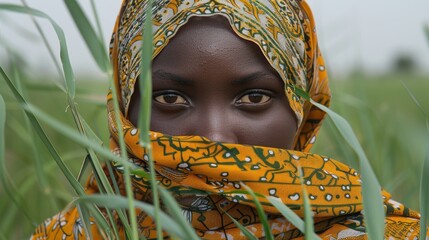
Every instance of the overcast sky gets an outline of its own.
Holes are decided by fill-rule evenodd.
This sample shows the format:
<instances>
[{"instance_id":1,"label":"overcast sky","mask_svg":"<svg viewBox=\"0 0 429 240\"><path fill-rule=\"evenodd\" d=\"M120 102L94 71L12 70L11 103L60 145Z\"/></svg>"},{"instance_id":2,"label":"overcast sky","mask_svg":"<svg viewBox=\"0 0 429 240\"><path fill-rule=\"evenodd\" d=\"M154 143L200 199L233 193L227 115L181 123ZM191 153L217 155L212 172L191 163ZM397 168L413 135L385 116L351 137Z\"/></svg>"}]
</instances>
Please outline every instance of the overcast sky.
<instances>
[{"instance_id":1,"label":"overcast sky","mask_svg":"<svg viewBox=\"0 0 429 240\"><path fill-rule=\"evenodd\" d=\"M418 62L421 69L429 74L429 42L425 37L423 31L424 24L429 24L429 0L421 0L308 0L315 16L319 35L319 42L331 72L336 73L346 72L352 69L360 67L367 71L374 72L382 72L389 69L395 56L402 53L411 54ZM13 14L0 11L0 62L4 63L8 58L6 49L19 52L30 62L31 68L36 74L52 71L53 65L42 42L29 18L22 14ZM61 0L27 0L28 4L34 8L44 11L49 15L64 29L68 42L72 64L77 72L98 73L97 67L93 62L70 16ZM103 26L104 40L107 45L122 0L96 0L97 8ZM55 35L50 25L44 20L39 20L47 34L50 42L54 49L59 50ZM81 4L90 16L91 15L90 0L80 0ZM21 4L21 0L0 0L0 3L8 3Z\"/></svg>"}]
</instances>

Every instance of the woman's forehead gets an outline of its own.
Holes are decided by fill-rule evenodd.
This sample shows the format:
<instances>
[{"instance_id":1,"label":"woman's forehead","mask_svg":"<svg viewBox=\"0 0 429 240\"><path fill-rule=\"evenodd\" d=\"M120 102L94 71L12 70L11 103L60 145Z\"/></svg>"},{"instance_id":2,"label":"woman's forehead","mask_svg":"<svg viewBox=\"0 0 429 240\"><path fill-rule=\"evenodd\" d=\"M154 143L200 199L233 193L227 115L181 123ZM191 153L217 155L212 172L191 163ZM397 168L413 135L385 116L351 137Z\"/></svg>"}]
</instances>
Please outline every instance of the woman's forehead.
<instances>
[{"instance_id":1,"label":"woman's forehead","mask_svg":"<svg viewBox=\"0 0 429 240\"><path fill-rule=\"evenodd\" d=\"M269 63L258 46L253 42L249 41L238 36L233 30L224 16L211 16L209 17L194 17L189 20L188 23L181 27L175 36L169 42L154 60L154 65L159 64L162 58L162 67L165 68L173 67L178 64L191 61L200 66L212 62L217 62L221 65L232 64L237 71L249 65L255 68L255 59L262 59L264 65L269 66ZM229 60L229 63L224 62Z\"/></svg>"},{"instance_id":2,"label":"woman's forehead","mask_svg":"<svg viewBox=\"0 0 429 240\"><path fill-rule=\"evenodd\" d=\"M192 17L187 24L182 27L158 56L154 59L153 66L154 77L161 79L169 78L180 79L184 83L203 83L208 86L216 84L224 83L235 86L253 81L264 79L275 79L284 86L278 74L271 66L263 54L260 48L254 43L239 37L232 29L224 16L212 16L210 17Z\"/></svg>"}]
</instances>

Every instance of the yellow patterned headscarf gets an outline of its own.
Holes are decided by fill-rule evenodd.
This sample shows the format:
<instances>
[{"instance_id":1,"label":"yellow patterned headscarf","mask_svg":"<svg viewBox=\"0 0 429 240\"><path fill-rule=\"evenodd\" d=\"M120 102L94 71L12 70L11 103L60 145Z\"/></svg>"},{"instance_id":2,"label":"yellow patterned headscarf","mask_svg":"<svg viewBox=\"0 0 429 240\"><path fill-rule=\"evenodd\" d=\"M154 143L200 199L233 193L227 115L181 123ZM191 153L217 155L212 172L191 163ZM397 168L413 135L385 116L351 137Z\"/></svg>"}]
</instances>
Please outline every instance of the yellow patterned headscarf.
<instances>
[{"instance_id":1,"label":"yellow patterned headscarf","mask_svg":"<svg viewBox=\"0 0 429 240\"><path fill-rule=\"evenodd\" d=\"M285 85L285 91L292 109L296 115L300 129L295 142L295 150L308 151L315 140L321 122L325 113L314 107L297 94L297 90L303 90L308 93L313 100L328 106L330 101L330 93L327 76L322 56L318 47L314 21L310 9L305 1L271 1L267 0L257 1L217 1L173 0L171 1L156 1L155 5L156 11L153 22L154 37L153 41L154 51L153 58L155 58L175 35L179 28L185 24L191 17L220 15L227 18L232 28L238 36L253 42L258 45L268 61L281 77ZM137 1L124 1L112 38L111 56L115 74L114 73L123 114L127 117L128 109L135 84L140 75L140 51L142 36L142 22L145 17L143 12L148 2L135 0Z\"/></svg>"},{"instance_id":2,"label":"yellow patterned headscarf","mask_svg":"<svg viewBox=\"0 0 429 240\"><path fill-rule=\"evenodd\" d=\"M294 150L213 142L203 137L195 136L174 137L155 132L150 133L158 182L178 199L188 199L179 202L186 218L202 239L246 239L229 216L233 217L258 238L264 239L264 231L251 197L235 190L243 190L243 183L261 195L276 197L302 217L303 213L303 185L307 190L314 215L315 229L322 239L367 239L363 220L360 175L353 169L335 160L308 152L314 142L324 114L303 99L298 92L305 91L313 100L329 106L330 95L324 63L318 47L314 21L306 1L292 0L168 0L155 2L153 25L154 37L153 42L154 50L153 59L158 55L190 17L220 15L226 18L237 35L258 45L267 60L279 74L284 82L286 96L299 121L299 129L295 141ZM130 100L140 73L140 53L144 15L147 2L140 0L125 0L116 23L111 45L111 56L121 109L119 114L130 161L142 169L148 169L146 150L139 145L139 130L127 119ZM385 237L395 239L413 238L419 235L419 214L390 199L389 193L381 191L385 200L386 218ZM66 239L82 239L87 235L82 231L80 217L75 207L49 219L37 229L33 238ZM271 206L266 198L259 198L268 217L272 234L278 239L303 239L303 234L280 214L277 209ZM132 176L134 196L139 201L151 202L151 186L147 179ZM145 212L138 211L138 224L142 235L149 239L157 237L154 222ZM110 145L113 152L119 152L117 132L111 93L108 97L108 116L111 139ZM122 189L124 183L121 165L113 164L115 169L114 177ZM92 175L87 184L87 193L99 193L96 179ZM96 225L92 225L93 238L103 239ZM119 227L120 234L124 237L124 229ZM299 169L302 169L302 183Z\"/></svg>"}]
</instances>

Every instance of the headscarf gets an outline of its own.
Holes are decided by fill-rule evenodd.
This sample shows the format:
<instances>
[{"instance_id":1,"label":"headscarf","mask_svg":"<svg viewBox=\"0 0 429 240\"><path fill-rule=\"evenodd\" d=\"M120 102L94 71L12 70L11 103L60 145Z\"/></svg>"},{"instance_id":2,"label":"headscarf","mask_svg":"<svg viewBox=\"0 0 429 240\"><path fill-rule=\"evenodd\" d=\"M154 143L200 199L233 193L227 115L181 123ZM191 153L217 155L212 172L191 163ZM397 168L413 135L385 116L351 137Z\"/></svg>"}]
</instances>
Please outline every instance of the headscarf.
<instances>
[{"instance_id":1,"label":"headscarf","mask_svg":"<svg viewBox=\"0 0 429 240\"><path fill-rule=\"evenodd\" d=\"M170 136L155 132L150 132L157 179L162 186L167 189L177 198L189 198L188 203L180 202L184 215L200 237L204 239L246 239L229 216L233 217L258 238L264 238L264 232L252 199L249 195L236 192L246 185L261 195L276 197L303 218L303 186L307 190L312 208L316 231L322 238L335 239L346 237L353 239L367 239L361 212L363 208L360 175L353 169L335 160L309 152L318 132L324 113L307 102L299 93L304 90L314 101L329 106L330 95L324 63L318 47L314 21L310 9L305 1L288 0L172 0L168 1L155 1L153 25L154 36L153 43L154 48L153 59L157 56L181 27L192 17L220 15L226 18L237 35L256 44L272 67L277 71L284 83L286 96L298 120L299 127L293 150L215 142L200 136ZM139 78L140 72L142 30L147 2L142 0L124 0L111 41L111 56L121 112L114 112L112 95L108 94L108 117L111 136L110 148L114 153L119 151L115 114L119 114L127 150L131 162L147 172L148 158L147 150L139 145L139 130L128 119L128 109L136 82ZM386 208L386 237L398 238L418 236L419 228L419 214L391 200L389 194L382 191ZM35 237L56 233L65 237L84 237L85 233L73 234L79 215L74 208L58 215L37 229ZM272 234L278 239L303 238L303 234L285 218L265 198L259 197L264 209L267 214ZM132 175L134 197L140 201L151 202L151 187L148 179ZM137 210L141 234L150 239L156 238L155 222L145 213ZM114 163L115 171L113 178L123 187L123 166ZM91 176L87 184L88 193L99 193L95 177ZM101 238L100 233L93 227L93 236ZM119 224L119 233L125 234Z\"/></svg>"},{"instance_id":2,"label":"headscarf","mask_svg":"<svg viewBox=\"0 0 429 240\"><path fill-rule=\"evenodd\" d=\"M231 27L237 35L258 45L265 57L273 68L277 71L284 83L289 103L298 120L299 129L295 144L295 150L308 151L314 142L322 120L325 113L307 102L296 91L302 90L308 93L313 100L329 107L331 95L323 59L318 47L315 25L311 12L306 2L296 1L232 1L194 1L174 0L172 1L155 1L155 13L153 24L154 37L153 42L154 49L153 58L157 56L182 26L192 17L204 17L216 15L224 16L229 22ZM130 101L135 88L135 84L140 75L140 51L142 36L142 24L145 18L145 10L147 6L147 1L124 1L113 33L111 49L111 56L122 112L127 119Z\"/></svg>"}]
</instances>

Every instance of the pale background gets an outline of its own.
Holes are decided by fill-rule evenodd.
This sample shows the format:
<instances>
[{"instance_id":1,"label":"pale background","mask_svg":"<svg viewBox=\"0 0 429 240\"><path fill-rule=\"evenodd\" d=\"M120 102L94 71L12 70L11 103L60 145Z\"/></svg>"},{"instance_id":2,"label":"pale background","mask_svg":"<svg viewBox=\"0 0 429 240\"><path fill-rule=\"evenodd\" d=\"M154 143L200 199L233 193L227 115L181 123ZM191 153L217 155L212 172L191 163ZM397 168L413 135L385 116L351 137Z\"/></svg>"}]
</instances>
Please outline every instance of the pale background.
<instances>
[{"instance_id":1,"label":"pale background","mask_svg":"<svg viewBox=\"0 0 429 240\"><path fill-rule=\"evenodd\" d=\"M362 0L358 1L346 0L309 0L315 16L320 39L320 44L328 64L330 72L336 75L349 73L353 70L362 70L368 73L381 74L391 70L394 59L402 53L412 57L418 65L417 70L429 74L429 42L424 38L423 26L429 23L429 0ZM53 65L42 42L29 18L22 14L13 14L0 11L0 63L5 64L8 58L8 51L17 51L27 59L32 72L43 75L54 71ZM96 76L100 74L90 56L63 2L59 0L27 0L28 4L47 13L64 29L68 42L72 63L78 75L92 75ZM106 46L109 41L110 36L115 19L120 6L121 0L97 0L96 3L102 24ZM56 38L50 26L46 20L40 19L54 49L58 50ZM89 0L80 0L81 5L87 10L88 15L92 15ZM0 0L0 3L8 3L21 4L21 0Z\"/></svg>"}]
</instances>

